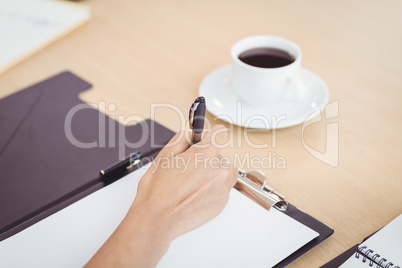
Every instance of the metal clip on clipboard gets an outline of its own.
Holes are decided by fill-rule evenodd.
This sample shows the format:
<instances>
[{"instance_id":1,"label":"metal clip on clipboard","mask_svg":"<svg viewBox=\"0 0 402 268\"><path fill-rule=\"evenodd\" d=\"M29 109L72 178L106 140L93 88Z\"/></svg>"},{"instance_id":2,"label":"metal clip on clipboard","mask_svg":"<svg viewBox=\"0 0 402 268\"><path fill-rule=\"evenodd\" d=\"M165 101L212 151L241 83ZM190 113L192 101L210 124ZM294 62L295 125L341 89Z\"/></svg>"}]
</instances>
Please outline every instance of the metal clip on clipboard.
<instances>
[{"instance_id":1,"label":"metal clip on clipboard","mask_svg":"<svg viewBox=\"0 0 402 268\"><path fill-rule=\"evenodd\" d=\"M288 203L285 199L285 197L277 192L272 188L267 185L267 179L264 173L260 171L256 171L246 172L243 170L239 169L238 179L236 185L233 187L235 188L254 201L268 210L273 207L281 211L286 211L288 207Z\"/></svg>"}]
</instances>

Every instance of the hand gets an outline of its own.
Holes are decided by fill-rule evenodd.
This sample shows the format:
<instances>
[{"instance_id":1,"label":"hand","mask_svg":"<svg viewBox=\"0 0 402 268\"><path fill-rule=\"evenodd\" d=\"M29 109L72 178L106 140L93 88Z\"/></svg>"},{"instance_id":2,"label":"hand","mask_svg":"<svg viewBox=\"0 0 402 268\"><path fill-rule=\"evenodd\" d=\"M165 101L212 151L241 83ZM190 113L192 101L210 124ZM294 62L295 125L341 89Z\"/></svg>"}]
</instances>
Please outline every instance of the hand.
<instances>
[{"instance_id":1,"label":"hand","mask_svg":"<svg viewBox=\"0 0 402 268\"><path fill-rule=\"evenodd\" d=\"M215 126L211 132L207 133L199 143L189 148L189 137L185 136L176 144L172 146L180 135L172 139L166 147L162 150L140 182L137 195L132 207L132 214L138 209L146 209L148 213L155 213L164 224L163 228L167 230L168 239L172 240L178 236L200 226L216 216L221 212L227 203L230 191L236 182L238 172L234 167L220 161L219 151L212 143L222 144L226 139L226 130L219 126ZM185 135L192 134L186 131ZM213 133L216 134L212 141Z\"/></svg>"},{"instance_id":2,"label":"hand","mask_svg":"<svg viewBox=\"0 0 402 268\"><path fill-rule=\"evenodd\" d=\"M166 252L172 240L179 236L200 226L218 215L224 208L227 203L230 191L237 181L238 170L227 163L222 163L219 151L215 145L223 143L226 139L226 130L221 126L215 126L210 132L206 133L200 142L190 148L189 140L190 132L178 133L157 156L152 165L140 180L136 197L126 217L114 233L89 263L89 265L133 265L137 267L154 267Z\"/></svg>"}]
</instances>

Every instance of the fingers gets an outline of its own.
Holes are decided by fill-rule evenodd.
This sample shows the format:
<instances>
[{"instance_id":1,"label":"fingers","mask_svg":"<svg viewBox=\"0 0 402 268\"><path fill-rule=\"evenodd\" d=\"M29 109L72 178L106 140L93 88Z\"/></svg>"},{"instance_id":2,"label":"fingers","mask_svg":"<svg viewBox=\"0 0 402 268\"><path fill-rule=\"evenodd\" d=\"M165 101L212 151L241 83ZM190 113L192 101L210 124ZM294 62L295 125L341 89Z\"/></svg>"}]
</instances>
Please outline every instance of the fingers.
<instances>
[{"instance_id":1,"label":"fingers","mask_svg":"<svg viewBox=\"0 0 402 268\"><path fill-rule=\"evenodd\" d=\"M183 130L183 131L178 132L168 143L161 151L159 154L160 157L168 157L177 155L185 151L189 148L191 144L190 143L191 131L187 130Z\"/></svg>"},{"instance_id":2,"label":"fingers","mask_svg":"<svg viewBox=\"0 0 402 268\"><path fill-rule=\"evenodd\" d=\"M210 131L206 131L203 137L200 142L192 146L192 148L209 148L212 155L217 155L219 151L217 147L225 142L227 138L227 129L222 125L214 125ZM192 133L191 130L184 130L177 133L168 143L161 151L159 154L160 157L170 157L175 156L184 152L190 147L191 143L191 137Z\"/></svg>"},{"instance_id":3,"label":"fingers","mask_svg":"<svg viewBox=\"0 0 402 268\"><path fill-rule=\"evenodd\" d=\"M205 133L203 137L199 143L193 145L189 150L193 151L199 151L203 152L207 156L219 156L219 150L227 139L227 128L226 128L222 125L217 125L211 128L211 130L205 131Z\"/></svg>"},{"instance_id":4,"label":"fingers","mask_svg":"<svg viewBox=\"0 0 402 268\"><path fill-rule=\"evenodd\" d=\"M229 177L228 182L230 186L230 188L233 188L237 182L239 173L239 170L235 167L232 165L231 164L231 169L229 171Z\"/></svg>"},{"instance_id":5,"label":"fingers","mask_svg":"<svg viewBox=\"0 0 402 268\"><path fill-rule=\"evenodd\" d=\"M227 176L226 183L229 189L231 189L237 182L237 180L239 172L237 168L230 164L226 159L222 159L221 162L222 166L226 169L227 169Z\"/></svg>"},{"instance_id":6,"label":"fingers","mask_svg":"<svg viewBox=\"0 0 402 268\"><path fill-rule=\"evenodd\" d=\"M218 147L216 146L222 144L226 141L227 137L227 128L226 128L222 125L216 125L212 127L211 131L207 131L204 136L201 140L197 145L200 145L200 147L203 147L203 145L211 145L214 147Z\"/></svg>"}]
</instances>

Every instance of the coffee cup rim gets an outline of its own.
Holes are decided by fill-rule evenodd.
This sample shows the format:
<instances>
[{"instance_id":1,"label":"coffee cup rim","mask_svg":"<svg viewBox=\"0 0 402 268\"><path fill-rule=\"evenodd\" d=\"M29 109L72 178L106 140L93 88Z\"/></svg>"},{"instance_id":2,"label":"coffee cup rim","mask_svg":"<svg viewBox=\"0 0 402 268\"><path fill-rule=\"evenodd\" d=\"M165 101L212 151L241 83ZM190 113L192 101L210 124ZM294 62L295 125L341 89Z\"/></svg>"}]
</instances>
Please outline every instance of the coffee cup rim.
<instances>
[{"instance_id":1,"label":"coffee cup rim","mask_svg":"<svg viewBox=\"0 0 402 268\"><path fill-rule=\"evenodd\" d=\"M231 58L235 63L240 65L245 68L256 71L265 72L271 72L282 71L286 69L291 68L296 65L300 63L302 58L302 53L300 47L295 43L288 39L279 36L271 35L254 35L242 39L233 44L231 48ZM260 47L269 47L284 50L291 54L291 55L295 57L295 61L285 66L278 67L272 68L265 68L253 66L243 62L239 59L239 55L243 52L254 48L258 48ZM292 48L290 52L289 49L277 45L250 45L255 39L263 43L265 42L266 44L270 41L274 40L280 43L285 44ZM239 46L247 47L248 48L238 49Z\"/></svg>"}]
</instances>

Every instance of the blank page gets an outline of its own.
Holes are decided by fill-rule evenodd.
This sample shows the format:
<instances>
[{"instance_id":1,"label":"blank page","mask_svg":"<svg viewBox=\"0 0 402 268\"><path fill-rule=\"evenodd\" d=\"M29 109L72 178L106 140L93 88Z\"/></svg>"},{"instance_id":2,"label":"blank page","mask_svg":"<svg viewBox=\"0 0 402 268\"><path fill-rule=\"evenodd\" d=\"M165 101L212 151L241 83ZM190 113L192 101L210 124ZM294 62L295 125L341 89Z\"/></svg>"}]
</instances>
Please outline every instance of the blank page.
<instances>
[{"instance_id":1,"label":"blank page","mask_svg":"<svg viewBox=\"0 0 402 268\"><path fill-rule=\"evenodd\" d=\"M217 217L199 228L180 237L173 241L168 252L157 266L166 268L171 267L200 267L228 267L235 268L254 267L272 267L308 242L319 235L319 234L285 214L273 208L269 211L258 205L238 191L233 189L230 194L230 201L222 213Z\"/></svg>"},{"instance_id":2,"label":"blank page","mask_svg":"<svg viewBox=\"0 0 402 268\"><path fill-rule=\"evenodd\" d=\"M269 267L274 265L314 238L318 236L316 232L275 209L268 211L259 206L233 188L228 204L222 213L214 219L203 226L178 238L172 243L170 248L157 267ZM147 169L142 168L103 188L0 243L0 267L76 267L83 266L97 251L117 227L126 214L136 194L138 182Z\"/></svg>"},{"instance_id":3,"label":"blank page","mask_svg":"<svg viewBox=\"0 0 402 268\"><path fill-rule=\"evenodd\" d=\"M83 5L64 1L44 0L0 0L0 73L23 60L45 46L79 26L88 20L90 16L89 10Z\"/></svg>"}]
</instances>

